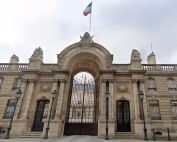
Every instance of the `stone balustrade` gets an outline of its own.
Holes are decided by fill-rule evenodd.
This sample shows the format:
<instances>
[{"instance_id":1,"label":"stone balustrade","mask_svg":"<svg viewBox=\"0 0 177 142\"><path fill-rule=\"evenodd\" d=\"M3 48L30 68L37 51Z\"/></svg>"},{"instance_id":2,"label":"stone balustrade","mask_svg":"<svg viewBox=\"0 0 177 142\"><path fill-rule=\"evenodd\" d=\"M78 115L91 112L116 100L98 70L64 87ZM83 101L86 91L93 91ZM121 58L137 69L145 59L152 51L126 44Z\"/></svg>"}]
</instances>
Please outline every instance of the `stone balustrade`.
<instances>
[{"instance_id":1,"label":"stone balustrade","mask_svg":"<svg viewBox=\"0 0 177 142\"><path fill-rule=\"evenodd\" d=\"M10 64L2 63L0 65L0 70L9 70Z\"/></svg>"},{"instance_id":2,"label":"stone balustrade","mask_svg":"<svg viewBox=\"0 0 177 142\"><path fill-rule=\"evenodd\" d=\"M6 63L0 63L0 71L6 71L11 70L11 66L15 66L14 65L18 67L15 69L20 70L24 70L28 69L28 64L23 64L25 63L20 64L16 64Z\"/></svg>"},{"instance_id":3,"label":"stone balustrade","mask_svg":"<svg viewBox=\"0 0 177 142\"><path fill-rule=\"evenodd\" d=\"M142 66L143 70L145 70L149 72L154 72L158 71L159 73L159 71L166 72L173 72L177 71L177 65L175 64L143 64Z\"/></svg>"},{"instance_id":4,"label":"stone balustrade","mask_svg":"<svg viewBox=\"0 0 177 142\"><path fill-rule=\"evenodd\" d=\"M27 70L28 68L28 64L18 64L18 70Z\"/></svg>"},{"instance_id":5,"label":"stone balustrade","mask_svg":"<svg viewBox=\"0 0 177 142\"><path fill-rule=\"evenodd\" d=\"M166 72L177 72L177 64L142 64L142 69L147 71L148 72L155 72L159 71ZM112 69L119 69L116 71L122 72L127 71L131 68L129 64L113 64L112 67ZM48 70L52 71L50 70L57 70L58 68L58 64L42 64L41 68L42 72L44 69L44 71ZM0 71L6 71L11 70L11 66L15 64L5 63L0 63ZM17 64L17 70L27 70L28 68L28 64L26 63L19 63L21 64Z\"/></svg>"}]
</instances>

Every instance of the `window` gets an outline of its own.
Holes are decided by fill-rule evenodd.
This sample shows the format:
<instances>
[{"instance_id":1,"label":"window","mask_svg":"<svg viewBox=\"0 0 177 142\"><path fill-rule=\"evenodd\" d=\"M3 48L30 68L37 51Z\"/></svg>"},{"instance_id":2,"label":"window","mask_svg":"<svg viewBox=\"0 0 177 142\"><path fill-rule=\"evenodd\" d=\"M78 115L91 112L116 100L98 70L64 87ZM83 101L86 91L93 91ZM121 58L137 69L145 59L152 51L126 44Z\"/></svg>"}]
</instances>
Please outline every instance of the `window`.
<instances>
[{"instance_id":1,"label":"window","mask_svg":"<svg viewBox=\"0 0 177 142\"><path fill-rule=\"evenodd\" d=\"M16 100L8 100L6 108L4 114L3 118L6 119L11 119L15 108Z\"/></svg>"},{"instance_id":2,"label":"window","mask_svg":"<svg viewBox=\"0 0 177 142\"><path fill-rule=\"evenodd\" d=\"M153 120L160 120L161 118L159 105L159 101L155 100L151 100L153 101L149 101L149 110L150 118Z\"/></svg>"},{"instance_id":3,"label":"window","mask_svg":"<svg viewBox=\"0 0 177 142\"><path fill-rule=\"evenodd\" d=\"M22 83L20 78L16 78L18 79L15 79L14 84L12 90L16 90L16 89L20 88Z\"/></svg>"},{"instance_id":4,"label":"window","mask_svg":"<svg viewBox=\"0 0 177 142\"><path fill-rule=\"evenodd\" d=\"M177 120L177 100L173 100L171 101L172 113L172 118L175 120Z\"/></svg>"},{"instance_id":5,"label":"window","mask_svg":"<svg viewBox=\"0 0 177 142\"><path fill-rule=\"evenodd\" d=\"M1 89L4 79L3 77L0 77L0 87Z\"/></svg>"},{"instance_id":6,"label":"window","mask_svg":"<svg viewBox=\"0 0 177 142\"><path fill-rule=\"evenodd\" d=\"M171 91L176 91L176 83L174 79L168 79L167 83L168 87L168 90Z\"/></svg>"},{"instance_id":7,"label":"window","mask_svg":"<svg viewBox=\"0 0 177 142\"><path fill-rule=\"evenodd\" d=\"M152 90L155 91L156 89L156 84L154 79L148 79L147 83L148 89L148 90Z\"/></svg>"}]
</instances>

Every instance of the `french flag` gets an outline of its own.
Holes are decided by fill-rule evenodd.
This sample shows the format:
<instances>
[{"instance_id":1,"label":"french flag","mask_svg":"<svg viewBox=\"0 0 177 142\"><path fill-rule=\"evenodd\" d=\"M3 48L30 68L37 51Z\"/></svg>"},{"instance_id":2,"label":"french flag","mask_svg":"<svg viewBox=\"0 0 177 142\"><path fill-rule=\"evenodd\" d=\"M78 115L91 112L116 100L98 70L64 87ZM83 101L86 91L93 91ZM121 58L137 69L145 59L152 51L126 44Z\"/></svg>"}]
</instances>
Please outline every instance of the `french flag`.
<instances>
[{"instance_id":1,"label":"french flag","mask_svg":"<svg viewBox=\"0 0 177 142\"><path fill-rule=\"evenodd\" d=\"M92 5L92 1L85 9L83 12L83 15L86 16L91 13Z\"/></svg>"}]
</instances>

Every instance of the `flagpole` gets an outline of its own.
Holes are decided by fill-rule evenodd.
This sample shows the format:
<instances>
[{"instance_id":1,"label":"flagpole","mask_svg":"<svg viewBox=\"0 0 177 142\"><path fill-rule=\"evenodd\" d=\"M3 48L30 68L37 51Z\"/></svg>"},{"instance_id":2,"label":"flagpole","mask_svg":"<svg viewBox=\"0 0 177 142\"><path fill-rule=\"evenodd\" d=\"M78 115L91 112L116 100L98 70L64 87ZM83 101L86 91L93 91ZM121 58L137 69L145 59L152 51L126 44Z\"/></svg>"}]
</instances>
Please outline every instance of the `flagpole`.
<instances>
[{"instance_id":1,"label":"flagpole","mask_svg":"<svg viewBox=\"0 0 177 142\"><path fill-rule=\"evenodd\" d=\"M90 18L89 29L89 35L91 30L92 17L92 6L91 8ZM93 4L93 1L90 2Z\"/></svg>"},{"instance_id":2,"label":"flagpole","mask_svg":"<svg viewBox=\"0 0 177 142\"><path fill-rule=\"evenodd\" d=\"M91 28L92 16L92 11L90 15L90 19L89 30L89 34L91 30Z\"/></svg>"}]
</instances>

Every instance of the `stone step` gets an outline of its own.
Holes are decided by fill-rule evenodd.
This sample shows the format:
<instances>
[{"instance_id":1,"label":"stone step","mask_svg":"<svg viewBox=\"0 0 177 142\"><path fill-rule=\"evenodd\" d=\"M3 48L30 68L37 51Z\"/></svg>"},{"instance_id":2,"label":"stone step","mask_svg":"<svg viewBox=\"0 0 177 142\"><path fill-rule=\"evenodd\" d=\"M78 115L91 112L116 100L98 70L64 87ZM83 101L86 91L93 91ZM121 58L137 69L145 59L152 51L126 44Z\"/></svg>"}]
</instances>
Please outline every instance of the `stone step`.
<instances>
[{"instance_id":1,"label":"stone step","mask_svg":"<svg viewBox=\"0 0 177 142\"><path fill-rule=\"evenodd\" d=\"M20 137L23 138L40 138L42 133L43 132L26 132Z\"/></svg>"},{"instance_id":2,"label":"stone step","mask_svg":"<svg viewBox=\"0 0 177 142\"><path fill-rule=\"evenodd\" d=\"M120 139L133 139L134 137L134 135L130 132L126 133L128 132L118 132L115 134L115 138Z\"/></svg>"}]
</instances>

